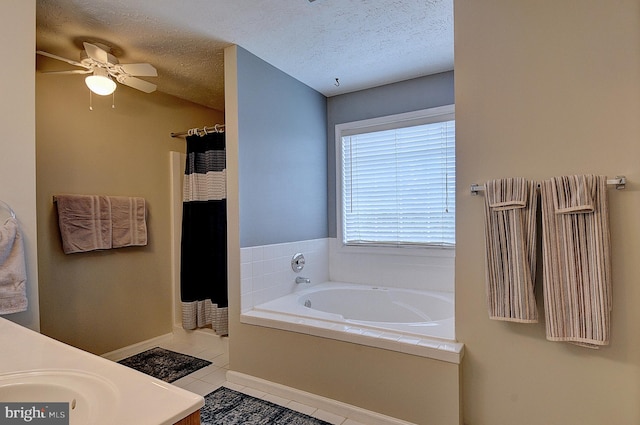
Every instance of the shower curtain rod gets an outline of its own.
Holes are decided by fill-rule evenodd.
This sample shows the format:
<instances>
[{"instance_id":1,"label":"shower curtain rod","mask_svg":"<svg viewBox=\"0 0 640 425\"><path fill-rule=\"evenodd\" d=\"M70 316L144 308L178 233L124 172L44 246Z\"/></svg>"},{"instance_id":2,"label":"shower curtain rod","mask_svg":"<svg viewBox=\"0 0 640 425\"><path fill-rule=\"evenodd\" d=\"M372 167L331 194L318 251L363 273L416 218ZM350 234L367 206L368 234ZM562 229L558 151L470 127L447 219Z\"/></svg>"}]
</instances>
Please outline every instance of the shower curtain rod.
<instances>
[{"instance_id":1,"label":"shower curtain rod","mask_svg":"<svg viewBox=\"0 0 640 425\"><path fill-rule=\"evenodd\" d=\"M214 126L206 127L206 126L200 129L199 128L195 128L184 131L178 132L172 132L170 136L175 138L193 134L203 135L203 134L215 132L224 132L225 124L215 124Z\"/></svg>"},{"instance_id":2,"label":"shower curtain rod","mask_svg":"<svg viewBox=\"0 0 640 425\"><path fill-rule=\"evenodd\" d=\"M626 181L626 176L617 176L613 179L607 179L607 185L615 185L617 190L625 189ZM485 190L485 186L478 184L472 184L470 189L471 195L478 195L478 193ZM538 183L537 187L540 188L540 186Z\"/></svg>"}]
</instances>

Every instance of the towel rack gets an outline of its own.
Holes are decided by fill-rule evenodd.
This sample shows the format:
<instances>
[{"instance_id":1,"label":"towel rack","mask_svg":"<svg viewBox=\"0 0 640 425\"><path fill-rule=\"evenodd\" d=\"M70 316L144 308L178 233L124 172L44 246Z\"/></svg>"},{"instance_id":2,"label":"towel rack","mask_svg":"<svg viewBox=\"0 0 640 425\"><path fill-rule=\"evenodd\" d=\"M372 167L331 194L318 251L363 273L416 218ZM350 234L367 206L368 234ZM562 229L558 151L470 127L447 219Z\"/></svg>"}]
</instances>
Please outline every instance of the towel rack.
<instances>
[{"instance_id":1,"label":"towel rack","mask_svg":"<svg viewBox=\"0 0 640 425\"><path fill-rule=\"evenodd\" d=\"M626 181L626 176L617 176L613 179L608 179L607 182L608 185L615 185L616 189L620 190L625 189ZM470 187L470 193L473 195L478 195L478 193L485 190L485 186L478 184L472 184ZM540 186L538 183L537 187L540 188Z\"/></svg>"},{"instance_id":2,"label":"towel rack","mask_svg":"<svg viewBox=\"0 0 640 425\"><path fill-rule=\"evenodd\" d=\"M9 211L12 218L16 219L16 215L12 208L5 202L1 200L0 201L0 205Z\"/></svg>"}]
</instances>

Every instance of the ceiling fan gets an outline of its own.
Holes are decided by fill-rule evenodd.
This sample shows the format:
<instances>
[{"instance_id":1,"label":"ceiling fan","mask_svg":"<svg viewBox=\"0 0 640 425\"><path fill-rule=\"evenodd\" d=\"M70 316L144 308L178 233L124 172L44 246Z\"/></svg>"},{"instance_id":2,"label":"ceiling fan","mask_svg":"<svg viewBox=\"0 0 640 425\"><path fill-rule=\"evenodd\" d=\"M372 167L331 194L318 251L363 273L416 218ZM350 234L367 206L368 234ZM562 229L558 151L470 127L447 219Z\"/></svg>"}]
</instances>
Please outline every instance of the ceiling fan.
<instances>
[{"instance_id":1,"label":"ceiling fan","mask_svg":"<svg viewBox=\"0 0 640 425\"><path fill-rule=\"evenodd\" d=\"M120 64L117 58L108 52L109 48L102 45L83 42L84 49L80 55L80 61L72 60L39 50L35 53L80 67L85 69L46 72L50 74L91 74L84 80L92 92L101 95L109 95L115 91L116 85L113 79L120 83L146 93L150 93L156 90L156 85L141 79L137 76L152 77L157 76L157 69L148 63Z\"/></svg>"}]
</instances>

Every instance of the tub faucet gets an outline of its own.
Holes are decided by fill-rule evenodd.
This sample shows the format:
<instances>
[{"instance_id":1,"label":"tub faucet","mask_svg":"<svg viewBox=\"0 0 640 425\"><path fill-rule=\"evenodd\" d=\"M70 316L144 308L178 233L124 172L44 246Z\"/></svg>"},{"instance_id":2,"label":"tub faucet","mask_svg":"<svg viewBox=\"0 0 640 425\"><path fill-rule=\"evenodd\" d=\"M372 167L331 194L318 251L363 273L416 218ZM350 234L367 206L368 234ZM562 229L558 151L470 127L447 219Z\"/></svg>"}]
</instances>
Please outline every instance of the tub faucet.
<instances>
[{"instance_id":1,"label":"tub faucet","mask_svg":"<svg viewBox=\"0 0 640 425\"><path fill-rule=\"evenodd\" d=\"M297 276L295 280L296 285L297 284L304 283L311 283L311 279L299 276Z\"/></svg>"}]
</instances>

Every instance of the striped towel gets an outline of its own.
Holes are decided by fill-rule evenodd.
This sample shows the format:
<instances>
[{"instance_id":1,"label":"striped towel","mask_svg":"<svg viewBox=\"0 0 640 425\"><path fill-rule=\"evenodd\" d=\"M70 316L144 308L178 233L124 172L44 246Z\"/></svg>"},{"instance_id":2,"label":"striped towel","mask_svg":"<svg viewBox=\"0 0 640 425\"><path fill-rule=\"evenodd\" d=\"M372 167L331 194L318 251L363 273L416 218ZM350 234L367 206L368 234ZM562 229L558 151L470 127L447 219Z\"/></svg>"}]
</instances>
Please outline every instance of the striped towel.
<instances>
[{"instance_id":1,"label":"striped towel","mask_svg":"<svg viewBox=\"0 0 640 425\"><path fill-rule=\"evenodd\" d=\"M541 186L542 205L543 259L543 281L547 339L553 341L566 341L592 348L608 344L610 332L610 314L612 305L611 290L611 263L606 181L606 176L585 175L556 177L543 182Z\"/></svg>"},{"instance_id":2,"label":"striped towel","mask_svg":"<svg viewBox=\"0 0 640 425\"><path fill-rule=\"evenodd\" d=\"M538 315L534 292L536 261L536 213L537 203L535 182L529 182L523 178L509 178L489 181L485 183L485 227L486 261L486 287L489 316L491 319L525 323L537 323Z\"/></svg>"}]
</instances>

